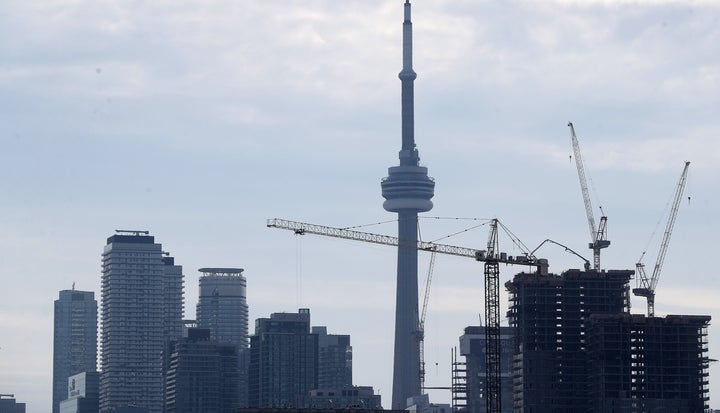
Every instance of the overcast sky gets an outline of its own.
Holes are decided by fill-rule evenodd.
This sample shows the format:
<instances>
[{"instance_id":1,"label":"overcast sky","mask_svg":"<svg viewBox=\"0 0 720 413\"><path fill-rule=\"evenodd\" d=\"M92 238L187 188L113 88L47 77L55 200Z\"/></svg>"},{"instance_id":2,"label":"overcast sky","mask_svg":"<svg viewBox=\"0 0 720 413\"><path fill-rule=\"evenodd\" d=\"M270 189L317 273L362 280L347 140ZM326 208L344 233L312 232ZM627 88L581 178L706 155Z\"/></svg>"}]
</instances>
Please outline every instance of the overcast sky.
<instances>
[{"instance_id":1,"label":"overcast sky","mask_svg":"<svg viewBox=\"0 0 720 413\"><path fill-rule=\"evenodd\" d=\"M355 384L375 386L388 408L391 394L395 259L393 248L267 229L266 219L276 217L341 227L393 220L396 216L383 210L380 183L399 151L402 0L282 0L143 1L30 0L0 2L0 345L0 393L14 393L30 413L48 412L51 402L53 303L61 289L99 290L101 250L114 229L146 229L185 267L185 318L194 318L199 267L245 267L251 319L309 306L314 325L327 325L330 332L352 335ZM720 162L720 6L714 1L539 1L417 0L413 8L416 83L416 140L422 161L436 181L435 207L426 217L498 218L532 249L547 237L563 243L590 259L589 233L571 149L568 121L574 122L590 177L596 216L601 205L608 218L610 248L603 251L603 268L631 269L645 249L649 269L655 263L667 207L686 159L693 164L657 292L657 314L720 314L720 283L716 269ZM482 265L468 259L438 256L426 324L427 386L450 385L450 352L465 326L476 324L483 309ZM422 239L433 240L475 225L478 221L425 219L420 221ZM549 259L552 272L583 266L581 260L551 245L537 253ZM486 225L442 242L482 249L487 237ZM720 407L720 369L711 367L712 406ZM720 359L720 330L710 327L710 357ZM395 235L393 223L361 229ZM448 392L433 392L433 402L450 402ZM503 283L521 268L501 267ZM633 312L645 312L643 301L633 298ZM506 237L500 248L518 254ZM427 256L421 256L421 279L427 270Z\"/></svg>"}]
</instances>

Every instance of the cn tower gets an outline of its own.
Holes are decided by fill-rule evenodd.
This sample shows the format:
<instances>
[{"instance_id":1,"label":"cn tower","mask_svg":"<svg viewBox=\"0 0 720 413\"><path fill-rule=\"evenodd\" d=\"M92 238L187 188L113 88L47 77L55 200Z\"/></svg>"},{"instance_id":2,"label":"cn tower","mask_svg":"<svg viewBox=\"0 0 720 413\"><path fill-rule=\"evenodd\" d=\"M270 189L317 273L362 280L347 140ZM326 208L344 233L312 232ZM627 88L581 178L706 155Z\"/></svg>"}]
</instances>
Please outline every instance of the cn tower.
<instances>
[{"instance_id":1,"label":"cn tower","mask_svg":"<svg viewBox=\"0 0 720 413\"><path fill-rule=\"evenodd\" d=\"M433 206L431 199L434 194L434 180L427 175L427 168L419 165L419 154L414 141L414 81L417 76L412 67L412 38L411 3L406 0L404 7L403 38L403 66L399 76L401 81L402 129L402 145L399 155L400 165L388 168L388 176L381 181L384 210L398 213L398 248L394 359L392 399L392 409L401 410L407 408L407 398L420 395L419 317L418 312L418 274L417 227L418 213L431 210Z\"/></svg>"}]
</instances>

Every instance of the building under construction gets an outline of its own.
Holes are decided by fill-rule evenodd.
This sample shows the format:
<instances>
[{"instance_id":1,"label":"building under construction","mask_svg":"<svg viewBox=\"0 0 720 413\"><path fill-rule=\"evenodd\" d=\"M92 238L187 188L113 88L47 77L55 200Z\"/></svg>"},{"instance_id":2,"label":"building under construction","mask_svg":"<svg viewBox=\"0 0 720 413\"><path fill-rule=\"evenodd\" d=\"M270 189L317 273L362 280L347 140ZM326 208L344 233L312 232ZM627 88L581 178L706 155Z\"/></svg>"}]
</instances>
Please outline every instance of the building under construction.
<instances>
[{"instance_id":1,"label":"building under construction","mask_svg":"<svg viewBox=\"0 0 720 413\"><path fill-rule=\"evenodd\" d=\"M587 373L587 359L585 351L588 318L593 314L618 314L628 312L630 307L629 280L634 271L626 270L601 272L593 271L568 270L559 276L552 274L542 275L521 273L505 284L510 296L508 319L516 334L513 368L513 404L515 412L571 412L586 411L589 380Z\"/></svg>"},{"instance_id":2,"label":"building under construction","mask_svg":"<svg viewBox=\"0 0 720 413\"><path fill-rule=\"evenodd\" d=\"M709 402L707 330L710 316L670 316L663 318L654 316L655 290L684 188L689 162L685 164L677 186L657 261L650 276L646 275L642 261L637 263L638 287L632 290L634 294L647 299L648 316L630 314L630 280L635 272L631 270L600 270L600 251L610 245L606 235L607 217L603 215L596 231L576 135L569 123L591 235L590 247L593 251L593 266L586 260L585 270L571 269L559 275L547 274L547 261L534 273L521 273L505 284L510 295L508 315L512 345L510 350L501 348L497 291L497 266L489 273L487 264L497 264L498 260L486 260L486 317L485 346L476 348L485 354L485 381L478 372L482 356L467 350L468 332L461 339L461 354L466 361L457 361L457 352L453 353L452 399L455 412L479 413L484 399L487 412L501 413L510 407L515 413L633 412L706 412ZM512 356L512 387L508 392L503 384L502 365L508 354ZM578 254L561 244L547 240L559 245L581 258ZM495 318L490 318L488 309L494 310Z\"/></svg>"},{"instance_id":3,"label":"building under construction","mask_svg":"<svg viewBox=\"0 0 720 413\"><path fill-rule=\"evenodd\" d=\"M708 408L708 387L707 328L710 316L669 316L665 318L631 315L629 281L634 272L630 270L589 271L569 270L560 275L519 274L505 284L510 294L509 322L515 333L513 352L513 411L518 412L656 412L660 411L703 412Z\"/></svg>"},{"instance_id":4,"label":"building under construction","mask_svg":"<svg viewBox=\"0 0 720 413\"><path fill-rule=\"evenodd\" d=\"M589 317L587 339L589 386L591 404L589 412L705 412L709 407L709 387L707 329L711 316L669 315L664 318L633 314L595 315Z\"/></svg>"}]
</instances>

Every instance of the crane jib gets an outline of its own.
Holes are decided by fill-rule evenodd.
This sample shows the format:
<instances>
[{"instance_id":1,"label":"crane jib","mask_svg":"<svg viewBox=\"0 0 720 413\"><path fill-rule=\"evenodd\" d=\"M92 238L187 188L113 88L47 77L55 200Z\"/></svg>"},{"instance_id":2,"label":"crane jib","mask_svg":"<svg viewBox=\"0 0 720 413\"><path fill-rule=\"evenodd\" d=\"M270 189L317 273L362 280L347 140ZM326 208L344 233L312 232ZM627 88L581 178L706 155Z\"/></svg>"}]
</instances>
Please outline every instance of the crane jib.
<instances>
[{"instance_id":1,"label":"crane jib","mask_svg":"<svg viewBox=\"0 0 720 413\"><path fill-rule=\"evenodd\" d=\"M399 239L393 236L357 231L346 229L274 218L267 220L267 227L289 230L298 235L312 234L379 244L399 247ZM496 252L489 254L487 250L483 250L422 241L417 241L416 249L426 251L433 251L444 254L472 258L480 262L491 261L507 264L537 267L539 271L546 272L548 267L547 259L539 259L528 252L524 255L511 256L503 252Z\"/></svg>"}]
</instances>

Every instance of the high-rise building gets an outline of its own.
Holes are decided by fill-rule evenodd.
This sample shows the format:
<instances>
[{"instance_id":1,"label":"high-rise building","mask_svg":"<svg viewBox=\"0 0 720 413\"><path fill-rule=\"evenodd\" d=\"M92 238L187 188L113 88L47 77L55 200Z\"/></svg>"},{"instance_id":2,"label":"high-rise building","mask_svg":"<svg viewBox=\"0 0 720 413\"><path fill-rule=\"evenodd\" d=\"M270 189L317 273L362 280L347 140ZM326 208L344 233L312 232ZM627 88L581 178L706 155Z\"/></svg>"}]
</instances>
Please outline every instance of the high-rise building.
<instances>
[{"instance_id":1,"label":"high-rise building","mask_svg":"<svg viewBox=\"0 0 720 413\"><path fill-rule=\"evenodd\" d=\"M465 382L460 387L463 391L466 404L466 412L471 413L487 413L487 383L486 379L487 367L487 353L486 326L469 326L464 329L464 333L459 340L460 355L464 357L466 361L461 365L465 369L463 377ZM500 346L501 350L500 367L501 412L506 413L513 413L513 386L512 365L513 343L514 336L512 327L500 327Z\"/></svg>"},{"instance_id":2,"label":"high-rise building","mask_svg":"<svg viewBox=\"0 0 720 413\"><path fill-rule=\"evenodd\" d=\"M243 274L243 268L202 268L198 270L204 275L199 278L199 298L196 315L198 327L210 329L211 338L217 341L234 343L241 348L248 348L248 307L246 293L247 282Z\"/></svg>"},{"instance_id":3,"label":"high-rise building","mask_svg":"<svg viewBox=\"0 0 720 413\"><path fill-rule=\"evenodd\" d=\"M238 381L240 398L238 404L245 408L248 404L247 388L249 355L248 342L248 308L246 291L247 281L241 268L202 268L198 270L203 274L199 280L199 298L196 313L198 327L209 329L211 338L219 342L234 344L237 348L238 356L237 356L239 375Z\"/></svg>"},{"instance_id":4,"label":"high-rise building","mask_svg":"<svg viewBox=\"0 0 720 413\"><path fill-rule=\"evenodd\" d=\"M93 292L73 290L64 290L59 292L59 299L54 302L54 335L53 358L53 413L58 413L60 402L67 398L68 378L76 373L95 371L97 366L97 303Z\"/></svg>"},{"instance_id":5,"label":"high-rise building","mask_svg":"<svg viewBox=\"0 0 720 413\"><path fill-rule=\"evenodd\" d=\"M239 394L238 390L239 372L237 368L237 347L231 343L220 343L211 339L210 329L190 328L185 330L183 337L170 341L169 349L166 355L166 366L165 413L230 413L235 412L239 404Z\"/></svg>"},{"instance_id":6,"label":"high-rise building","mask_svg":"<svg viewBox=\"0 0 720 413\"><path fill-rule=\"evenodd\" d=\"M590 271L568 270L559 276L552 274L519 274L505 284L510 294L510 307L508 313L510 324L515 330L513 369L514 386L513 403L515 412L541 412L550 411L558 413L588 411L590 379L588 373L588 362L587 343L589 319L592 315L628 313L630 307L629 280L634 271L628 270Z\"/></svg>"},{"instance_id":7,"label":"high-rise building","mask_svg":"<svg viewBox=\"0 0 720 413\"><path fill-rule=\"evenodd\" d=\"M175 337L169 336L182 330L182 274L180 266L176 266L171 258L163 256L162 247L147 231L119 231L108 239L102 255L101 350L100 412L107 413L129 408L144 410L150 413L161 413L163 408L163 389L162 356L164 342Z\"/></svg>"},{"instance_id":8,"label":"high-rise building","mask_svg":"<svg viewBox=\"0 0 720 413\"><path fill-rule=\"evenodd\" d=\"M708 372L709 364L707 334L710 316L670 315L666 317L649 317L639 314L596 314L588 317L587 349L589 360L588 366L589 384L588 398L591 402L587 411L599 413L622 412L677 412L700 413L709 411Z\"/></svg>"},{"instance_id":9,"label":"high-rise building","mask_svg":"<svg viewBox=\"0 0 720 413\"><path fill-rule=\"evenodd\" d=\"M332 392L327 402L355 399L360 400L367 395L369 387L360 388L352 385L352 349L349 335L328 334L325 326L310 326L310 309L301 309L296 313L273 313L270 318L261 318L256 320L254 335L250 337L249 389L248 394L249 406L268 408L315 406L310 399L323 400ZM310 390L321 390L311 395Z\"/></svg>"},{"instance_id":10,"label":"high-rise building","mask_svg":"<svg viewBox=\"0 0 720 413\"><path fill-rule=\"evenodd\" d=\"M183 336L183 329L184 296L183 294L184 280L182 272L182 266L175 265L174 258L167 253L163 253L163 289L162 294L163 298L163 334L166 339L172 339Z\"/></svg>"},{"instance_id":11,"label":"high-rise building","mask_svg":"<svg viewBox=\"0 0 720 413\"><path fill-rule=\"evenodd\" d=\"M349 335L342 335L328 334L326 326L313 326L311 332L318 336L318 388L330 389L335 388L340 389L352 386L352 349Z\"/></svg>"},{"instance_id":12,"label":"high-rise building","mask_svg":"<svg viewBox=\"0 0 720 413\"><path fill-rule=\"evenodd\" d=\"M318 334L311 334L309 309L300 309L298 313L273 313L270 318L261 318L256 320L255 333L250 339L249 400L249 407L273 408L299 407L310 390L318 388Z\"/></svg>"},{"instance_id":13,"label":"high-rise building","mask_svg":"<svg viewBox=\"0 0 720 413\"><path fill-rule=\"evenodd\" d=\"M381 181L384 210L398 213L398 248L394 353L392 409L400 410L407 407L407 399L421 394L420 383L420 358L417 338L419 333L418 304L417 222L419 213L431 210L433 206L431 199L434 195L434 180L428 176L426 167L420 166L420 160L414 137L414 81L417 76L412 67L412 30L410 1L406 0L404 7L403 38L403 64L399 77L401 81L401 125L402 143L399 155L400 165L388 168L388 176Z\"/></svg>"}]
</instances>

